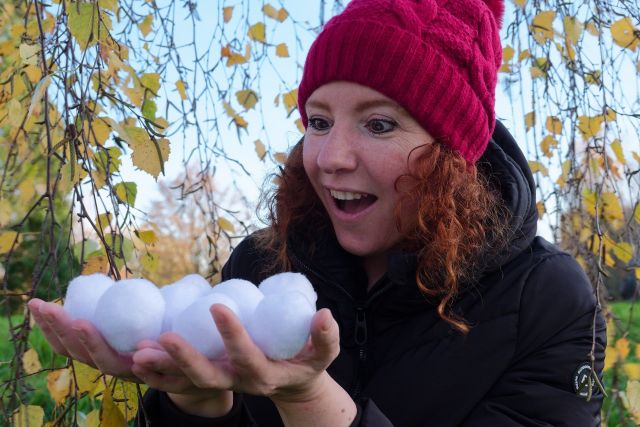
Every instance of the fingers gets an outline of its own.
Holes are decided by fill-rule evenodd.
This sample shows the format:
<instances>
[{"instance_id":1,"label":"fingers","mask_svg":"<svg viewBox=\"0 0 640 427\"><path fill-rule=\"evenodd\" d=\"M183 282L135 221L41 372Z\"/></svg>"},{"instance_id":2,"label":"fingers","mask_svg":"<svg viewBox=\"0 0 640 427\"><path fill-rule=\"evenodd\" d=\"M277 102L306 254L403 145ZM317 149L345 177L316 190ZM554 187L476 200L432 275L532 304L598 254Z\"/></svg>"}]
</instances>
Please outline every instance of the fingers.
<instances>
[{"instance_id":1,"label":"fingers","mask_svg":"<svg viewBox=\"0 0 640 427\"><path fill-rule=\"evenodd\" d=\"M151 370L163 375L184 375L172 357L160 346L160 349L147 347L148 348L143 348L135 352L133 356L133 363L147 370Z\"/></svg>"},{"instance_id":2,"label":"fingers","mask_svg":"<svg viewBox=\"0 0 640 427\"><path fill-rule=\"evenodd\" d=\"M201 388L228 389L233 385L233 380L230 374L222 367L220 363L213 363L176 333L165 333L159 338L159 342L162 346L173 359L176 365L193 383L197 387Z\"/></svg>"},{"instance_id":3,"label":"fingers","mask_svg":"<svg viewBox=\"0 0 640 427\"><path fill-rule=\"evenodd\" d=\"M42 331L45 338L55 352L66 356L70 356L60 341L53 330L40 312L40 306L46 302L34 298L27 303L30 311L33 316L35 321Z\"/></svg>"},{"instance_id":4,"label":"fingers","mask_svg":"<svg viewBox=\"0 0 640 427\"><path fill-rule=\"evenodd\" d=\"M48 328L53 332L58 344L62 347L60 353L67 355L75 359L85 363L92 364L92 359L84 347L77 338L75 331L71 327L72 322L61 306L53 303L42 302L39 306L38 312L44 320Z\"/></svg>"},{"instance_id":5,"label":"fingers","mask_svg":"<svg viewBox=\"0 0 640 427\"><path fill-rule=\"evenodd\" d=\"M230 362L239 369L244 370L250 370L254 368L259 364L266 361L264 354L255 344L238 318L232 311L222 304L214 304L211 309L211 312L219 332L221 336Z\"/></svg>"},{"instance_id":6,"label":"fingers","mask_svg":"<svg viewBox=\"0 0 640 427\"><path fill-rule=\"evenodd\" d=\"M83 320L76 320L71 323L71 327L95 366L102 372L119 377L136 380L131 371L131 365L133 364L132 355L120 353L113 349L104 339L98 330L89 321Z\"/></svg>"},{"instance_id":7,"label":"fingers","mask_svg":"<svg viewBox=\"0 0 640 427\"><path fill-rule=\"evenodd\" d=\"M146 368L141 365L135 364L132 367L132 373L143 382L153 388L172 393L182 393L194 390L194 386L190 379L182 375L178 376L166 375Z\"/></svg>"},{"instance_id":8,"label":"fingers","mask_svg":"<svg viewBox=\"0 0 640 427\"><path fill-rule=\"evenodd\" d=\"M339 328L329 309L324 308L317 312L312 320L310 333L313 351L311 359L318 370L324 370L337 356L340 350L339 343Z\"/></svg>"}]
</instances>

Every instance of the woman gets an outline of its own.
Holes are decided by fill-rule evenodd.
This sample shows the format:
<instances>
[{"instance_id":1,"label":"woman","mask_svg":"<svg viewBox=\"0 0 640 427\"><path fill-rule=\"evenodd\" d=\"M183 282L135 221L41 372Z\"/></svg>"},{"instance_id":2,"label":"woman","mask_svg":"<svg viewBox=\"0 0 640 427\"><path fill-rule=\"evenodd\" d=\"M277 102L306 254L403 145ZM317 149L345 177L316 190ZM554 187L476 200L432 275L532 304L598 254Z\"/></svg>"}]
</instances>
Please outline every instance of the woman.
<instances>
[{"instance_id":1,"label":"woman","mask_svg":"<svg viewBox=\"0 0 640 427\"><path fill-rule=\"evenodd\" d=\"M113 352L88 322L70 322L58 306L34 300L29 305L54 349L111 373L149 384L141 417L155 425L259 426L393 426L598 425L602 394L588 390L602 370L605 344L604 323L586 276L572 258L536 235L535 187L526 161L508 132L494 118L494 92L502 54L498 33L502 1L352 0L344 12L328 23L310 50L299 90L299 108L306 131L303 140L293 148L271 201L270 226L248 238L237 247L223 270L223 279L242 278L256 283L276 272L290 270L305 273L318 292L318 312L312 321L311 338L304 350L290 361L269 361L253 343L235 316L223 306L213 305L212 312L229 354L223 362L210 362L173 333L163 334L158 343L146 342L130 357Z\"/></svg>"}]
</instances>

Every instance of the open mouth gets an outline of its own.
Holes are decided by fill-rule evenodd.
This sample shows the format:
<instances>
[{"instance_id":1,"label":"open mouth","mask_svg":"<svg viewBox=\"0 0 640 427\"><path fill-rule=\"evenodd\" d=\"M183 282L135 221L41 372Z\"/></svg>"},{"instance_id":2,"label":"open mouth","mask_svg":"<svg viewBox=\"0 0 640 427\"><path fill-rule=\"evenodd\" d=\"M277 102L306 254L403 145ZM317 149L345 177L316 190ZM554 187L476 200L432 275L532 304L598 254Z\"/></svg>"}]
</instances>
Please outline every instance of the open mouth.
<instances>
[{"instance_id":1,"label":"open mouth","mask_svg":"<svg viewBox=\"0 0 640 427\"><path fill-rule=\"evenodd\" d=\"M365 210L377 200L377 197L371 194L364 193L346 192L334 190L330 190L330 193L338 209L349 214L355 214Z\"/></svg>"}]
</instances>

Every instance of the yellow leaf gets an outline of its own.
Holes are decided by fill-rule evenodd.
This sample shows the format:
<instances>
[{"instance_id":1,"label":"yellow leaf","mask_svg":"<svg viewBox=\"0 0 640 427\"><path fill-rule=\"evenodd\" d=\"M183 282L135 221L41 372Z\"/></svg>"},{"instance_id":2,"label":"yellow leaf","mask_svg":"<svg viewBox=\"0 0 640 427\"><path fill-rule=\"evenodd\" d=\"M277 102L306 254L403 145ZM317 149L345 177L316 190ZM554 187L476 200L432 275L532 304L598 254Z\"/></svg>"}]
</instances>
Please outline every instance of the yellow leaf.
<instances>
[{"instance_id":1,"label":"yellow leaf","mask_svg":"<svg viewBox=\"0 0 640 427\"><path fill-rule=\"evenodd\" d=\"M541 219L546 212L546 209L544 203L545 202L539 201L536 204L539 219L540 217Z\"/></svg>"},{"instance_id":2,"label":"yellow leaf","mask_svg":"<svg viewBox=\"0 0 640 427\"><path fill-rule=\"evenodd\" d=\"M113 387L113 400L127 421L133 420L138 412L138 404L137 385L132 382L125 381L118 379L114 379L115 383Z\"/></svg>"},{"instance_id":3,"label":"yellow leaf","mask_svg":"<svg viewBox=\"0 0 640 427\"><path fill-rule=\"evenodd\" d=\"M604 121L603 116L600 115L596 116L578 116L578 128L584 139L588 140L595 137L598 133Z\"/></svg>"},{"instance_id":4,"label":"yellow leaf","mask_svg":"<svg viewBox=\"0 0 640 427\"><path fill-rule=\"evenodd\" d=\"M285 164L287 157L285 153L281 152L276 152L273 157L276 161L281 164Z\"/></svg>"},{"instance_id":5,"label":"yellow leaf","mask_svg":"<svg viewBox=\"0 0 640 427\"><path fill-rule=\"evenodd\" d=\"M548 176L548 170L545 165L537 161L530 161L528 162L532 173L534 174L538 172L540 172L544 177Z\"/></svg>"},{"instance_id":6,"label":"yellow leaf","mask_svg":"<svg viewBox=\"0 0 640 427\"><path fill-rule=\"evenodd\" d=\"M217 222L220 228L225 231L230 233L234 233L235 232L235 228L233 224L227 219L223 217L218 217Z\"/></svg>"},{"instance_id":7,"label":"yellow leaf","mask_svg":"<svg viewBox=\"0 0 640 427\"><path fill-rule=\"evenodd\" d=\"M184 81L180 80L177 80L175 84L180 96L182 100L187 100L186 87L186 85Z\"/></svg>"},{"instance_id":8,"label":"yellow leaf","mask_svg":"<svg viewBox=\"0 0 640 427\"><path fill-rule=\"evenodd\" d=\"M546 157L551 158L553 155L552 149L557 147L558 145L558 141L552 136L548 135L544 137L540 144L540 146L543 152Z\"/></svg>"},{"instance_id":9,"label":"yellow leaf","mask_svg":"<svg viewBox=\"0 0 640 427\"><path fill-rule=\"evenodd\" d=\"M298 92L297 88L291 91L283 94L282 97L283 102L288 115L291 114L294 109L297 108Z\"/></svg>"},{"instance_id":10,"label":"yellow leaf","mask_svg":"<svg viewBox=\"0 0 640 427\"><path fill-rule=\"evenodd\" d=\"M247 110L254 108L258 100L258 94L252 90L248 89L249 90L241 90L236 92L235 94L239 104L243 106Z\"/></svg>"},{"instance_id":11,"label":"yellow leaf","mask_svg":"<svg viewBox=\"0 0 640 427\"><path fill-rule=\"evenodd\" d=\"M624 216L622 204L619 198L615 193L611 192L602 192L601 194L602 204L601 202L604 218L610 221L615 220L623 220Z\"/></svg>"},{"instance_id":12,"label":"yellow leaf","mask_svg":"<svg viewBox=\"0 0 640 427\"><path fill-rule=\"evenodd\" d=\"M515 5L523 9L524 9L527 2L527 0L512 0Z\"/></svg>"},{"instance_id":13,"label":"yellow leaf","mask_svg":"<svg viewBox=\"0 0 640 427\"><path fill-rule=\"evenodd\" d=\"M547 78L547 71L550 66L548 60L545 58L535 58L532 63L532 67L530 69L530 73L532 78Z\"/></svg>"},{"instance_id":14,"label":"yellow leaf","mask_svg":"<svg viewBox=\"0 0 640 427\"><path fill-rule=\"evenodd\" d=\"M13 415L12 420L12 427L38 427L42 426L44 418L44 411L42 407L33 405L20 405L20 406Z\"/></svg>"},{"instance_id":15,"label":"yellow leaf","mask_svg":"<svg viewBox=\"0 0 640 427\"><path fill-rule=\"evenodd\" d=\"M101 411L100 416L100 423L101 427L121 427L127 425L124 417L122 413L118 407L114 403L111 393L111 389L107 387L104 391L103 395Z\"/></svg>"},{"instance_id":16,"label":"yellow leaf","mask_svg":"<svg viewBox=\"0 0 640 427\"><path fill-rule=\"evenodd\" d=\"M576 17L572 16L565 16L563 19L563 23L565 38L569 43L575 46L578 42L581 36L583 29L583 25Z\"/></svg>"},{"instance_id":17,"label":"yellow leaf","mask_svg":"<svg viewBox=\"0 0 640 427\"><path fill-rule=\"evenodd\" d=\"M42 370L42 366L41 366L37 352L32 348L25 351L22 357L22 364L24 371L28 374L33 374Z\"/></svg>"},{"instance_id":18,"label":"yellow leaf","mask_svg":"<svg viewBox=\"0 0 640 427\"><path fill-rule=\"evenodd\" d=\"M156 271L159 263L158 257L148 252L141 256L139 262L146 272L152 273Z\"/></svg>"},{"instance_id":19,"label":"yellow leaf","mask_svg":"<svg viewBox=\"0 0 640 427\"><path fill-rule=\"evenodd\" d=\"M282 8L280 9L279 9L277 18L276 19L280 22L284 22L287 18L289 15L286 9Z\"/></svg>"},{"instance_id":20,"label":"yellow leaf","mask_svg":"<svg viewBox=\"0 0 640 427\"><path fill-rule=\"evenodd\" d=\"M96 44L99 40L103 40L107 39L111 25L110 17L104 13L98 13L98 9L94 3L78 3L70 3L66 8L68 16L68 26L69 30L78 43L81 49L84 50L89 46Z\"/></svg>"},{"instance_id":21,"label":"yellow leaf","mask_svg":"<svg viewBox=\"0 0 640 427\"><path fill-rule=\"evenodd\" d=\"M81 394L85 392L92 392L102 383L101 379L102 373L96 369L88 365L87 365L74 360L72 361L78 392Z\"/></svg>"},{"instance_id":22,"label":"yellow leaf","mask_svg":"<svg viewBox=\"0 0 640 427\"><path fill-rule=\"evenodd\" d=\"M40 57L40 44L32 44L22 43L19 47L19 51L20 57L22 61L25 65L37 65Z\"/></svg>"},{"instance_id":23,"label":"yellow leaf","mask_svg":"<svg viewBox=\"0 0 640 427\"><path fill-rule=\"evenodd\" d=\"M525 59L531 57L531 53L530 53L529 49L525 49L519 54L518 59L518 61L521 62Z\"/></svg>"},{"instance_id":24,"label":"yellow leaf","mask_svg":"<svg viewBox=\"0 0 640 427\"><path fill-rule=\"evenodd\" d=\"M256 154L257 154L260 160L264 160L266 154L266 150L264 144L259 140L254 141L254 142Z\"/></svg>"},{"instance_id":25,"label":"yellow leaf","mask_svg":"<svg viewBox=\"0 0 640 427\"><path fill-rule=\"evenodd\" d=\"M297 120L296 118L295 124L300 133L304 134L305 133L305 129L303 123L302 125L302 121L299 117Z\"/></svg>"},{"instance_id":26,"label":"yellow leaf","mask_svg":"<svg viewBox=\"0 0 640 427\"><path fill-rule=\"evenodd\" d=\"M594 22L593 21L589 21L586 25L586 29L592 36L597 37L599 36L600 32L598 28Z\"/></svg>"},{"instance_id":27,"label":"yellow leaf","mask_svg":"<svg viewBox=\"0 0 640 427\"><path fill-rule=\"evenodd\" d=\"M232 18L234 6L230 6L228 7L224 7L223 10L223 15L224 23L228 23Z\"/></svg>"},{"instance_id":28,"label":"yellow leaf","mask_svg":"<svg viewBox=\"0 0 640 427\"><path fill-rule=\"evenodd\" d=\"M626 17L614 22L611 26L611 32L613 40L616 44L624 48L627 48L635 52L635 51L640 43L640 40L637 35L639 30L634 27L630 18Z\"/></svg>"},{"instance_id":29,"label":"yellow leaf","mask_svg":"<svg viewBox=\"0 0 640 427\"><path fill-rule=\"evenodd\" d=\"M626 363L623 365L623 369L627 376L629 380L640 380L640 363Z\"/></svg>"},{"instance_id":30,"label":"yellow leaf","mask_svg":"<svg viewBox=\"0 0 640 427\"><path fill-rule=\"evenodd\" d=\"M618 354L617 350L613 347L608 345L605 351L605 362L603 370L606 371L612 367L617 363L618 359Z\"/></svg>"},{"instance_id":31,"label":"yellow leaf","mask_svg":"<svg viewBox=\"0 0 640 427\"><path fill-rule=\"evenodd\" d=\"M9 230L0 232L0 254L4 254L10 251L12 247L16 241L19 237L18 232Z\"/></svg>"},{"instance_id":32,"label":"yellow leaf","mask_svg":"<svg viewBox=\"0 0 640 427\"><path fill-rule=\"evenodd\" d=\"M84 262L82 270L82 275L87 275L95 273L102 273L106 274L109 270L109 263L108 259L106 255L100 255L96 254L91 256Z\"/></svg>"},{"instance_id":33,"label":"yellow leaf","mask_svg":"<svg viewBox=\"0 0 640 427\"><path fill-rule=\"evenodd\" d=\"M250 27L248 31L248 35L252 40L257 41L263 43L265 43L265 24L261 22L258 22Z\"/></svg>"},{"instance_id":34,"label":"yellow leaf","mask_svg":"<svg viewBox=\"0 0 640 427\"><path fill-rule=\"evenodd\" d=\"M546 120L546 129L550 132L557 135L562 133L562 123L560 119L558 117L554 116L549 116Z\"/></svg>"},{"instance_id":35,"label":"yellow leaf","mask_svg":"<svg viewBox=\"0 0 640 427\"><path fill-rule=\"evenodd\" d=\"M553 20L555 19L556 11L542 11L536 15L533 19L530 29L536 42L542 45L548 40L552 40L554 36L553 27Z\"/></svg>"},{"instance_id":36,"label":"yellow leaf","mask_svg":"<svg viewBox=\"0 0 640 427\"><path fill-rule=\"evenodd\" d=\"M585 73L584 77L587 84L595 85L599 85L601 81L601 71L597 70L594 71Z\"/></svg>"},{"instance_id":37,"label":"yellow leaf","mask_svg":"<svg viewBox=\"0 0 640 427\"><path fill-rule=\"evenodd\" d=\"M287 45L285 43L281 43L276 46L276 55L279 57L289 57L289 54Z\"/></svg>"},{"instance_id":38,"label":"yellow leaf","mask_svg":"<svg viewBox=\"0 0 640 427\"><path fill-rule=\"evenodd\" d=\"M36 83L40 81L42 76L42 72L40 68L34 65L30 65L26 67L25 66L24 71L28 78L31 83Z\"/></svg>"},{"instance_id":39,"label":"yellow leaf","mask_svg":"<svg viewBox=\"0 0 640 427\"><path fill-rule=\"evenodd\" d=\"M49 372L47 376L47 388L56 405L61 405L71 393L73 389L73 376L69 368L63 368L65 369L60 369Z\"/></svg>"},{"instance_id":40,"label":"yellow leaf","mask_svg":"<svg viewBox=\"0 0 640 427\"><path fill-rule=\"evenodd\" d=\"M604 115L604 118L606 122L611 122L616 120L617 118L617 113L613 110L609 108L607 108Z\"/></svg>"},{"instance_id":41,"label":"yellow leaf","mask_svg":"<svg viewBox=\"0 0 640 427\"><path fill-rule=\"evenodd\" d=\"M635 208L633 216L635 221L638 223L640 223L640 203L637 203ZM638 278L639 280L640 278L640 277ZM1 236L0 239L1 241Z\"/></svg>"},{"instance_id":42,"label":"yellow leaf","mask_svg":"<svg viewBox=\"0 0 640 427\"><path fill-rule=\"evenodd\" d=\"M153 244L157 242L157 238L156 233L152 230L135 230L135 234L137 235L140 240L147 244Z\"/></svg>"},{"instance_id":43,"label":"yellow leaf","mask_svg":"<svg viewBox=\"0 0 640 427\"><path fill-rule=\"evenodd\" d=\"M271 4L267 4L263 6L262 11L265 15L275 20L278 16L278 12Z\"/></svg>"},{"instance_id":44,"label":"yellow leaf","mask_svg":"<svg viewBox=\"0 0 640 427\"><path fill-rule=\"evenodd\" d=\"M527 131L535 126L536 120L535 112L531 111L533 112L526 113L524 117L525 125Z\"/></svg>"},{"instance_id":45,"label":"yellow leaf","mask_svg":"<svg viewBox=\"0 0 640 427\"><path fill-rule=\"evenodd\" d=\"M611 147L618 161L623 164L626 164L626 162L620 139L616 139L611 143Z\"/></svg>"},{"instance_id":46,"label":"yellow leaf","mask_svg":"<svg viewBox=\"0 0 640 427\"><path fill-rule=\"evenodd\" d=\"M150 139L146 131L143 129L135 127L125 127L126 137L120 136L128 142L129 146L133 151L131 157L132 162L135 167L148 173L156 179L162 171L164 175L164 164L168 159L170 152L170 143L168 139L162 138L154 140Z\"/></svg>"},{"instance_id":47,"label":"yellow leaf","mask_svg":"<svg viewBox=\"0 0 640 427\"><path fill-rule=\"evenodd\" d=\"M615 346L616 349L620 360L625 360L627 357L630 351L629 345L629 341L628 339L623 337L617 340Z\"/></svg>"},{"instance_id":48,"label":"yellow leaf","mask_svg":"<svg viewBox=\"0 0 640 427\"><path fill-rule=\"evenodd\" d=\"M149 89L155 94L157 94L160 88L160 73L145 73L140 77L140 81L141 85Z\"/></svg>"},{"instance_id":49,"label":"yellow leaf","mask_svg":"<svg viewBox=\"0 0 640 427\"><path fill-rule=\"evenodd\" d=\"M7 105L8 115L8 122L11 126L15 128L19 128L22 124L22 123L25 118L25 113L23 108L20 102L19 102L15 97L8 101Z\"/></svg>"},{"instance_id":50,"label":"yellow leaf","mask_svg":"<svg viewBox=\"0 0 640 427\"><path fill-rule=\"evenodd\" d=\"M86 423L86 427L100 427L100 409L96 409L88 413L85 421Z\"/></svg>"},{"instance_id":51,"label":"yellow leaf","mask_svg":"<svg viewBox=\"0 0 640 427\"><path fill-rule=\"evenodd\" d=\"M502 49L502 58L503 62L508 62L512 60L510 59L513 59L515 51L514 52L514 48L508 45Z\"/></svg>"},{"instance_id":52,"label":"yellow leaf","mask_svg":"<svg viewBox=\"0 0 640 427\"><path fill-rule=\"evenodd\" d=\"M613 247L613 251L615 255L619 260L625 264L629 263L633 257L633 248L631 244L627 242L619 242Z\"/></svg>"},{"instance_id":53,"label":"yellow leaf","mask_svg":"<svg viewBox=\"0 0 640 427\"><path fill-rule=\"evenodd\" d=\"M138 27L143 35L145 37L151 32L154 18L153 14L148 14L143 20L142 22L138 24Z\"/></svg>"},{"instance_id":54,"label":"yellow leaf","mask_svg":"<svg viewBox=\"0 0 640 427\"><path fill-rule=\"evenodd\" d=\"M223 105L228 116L232 118L238 127L242 127L244 128L248 126L248 123L236 112L235 111L231 105L225 101L223 101Z\"/></svg>"},{"instance_id":55,"label":"yellow leaf","mask_svg":"<svg viewBox=\"0 0 640 427\"><path fill-rule=\"evenodd\" d=\"M621 393L621 398L626 409L636 425L640 425L640 381L632 380L628 380L626 390Z\"/></svg>"}]
</instances>

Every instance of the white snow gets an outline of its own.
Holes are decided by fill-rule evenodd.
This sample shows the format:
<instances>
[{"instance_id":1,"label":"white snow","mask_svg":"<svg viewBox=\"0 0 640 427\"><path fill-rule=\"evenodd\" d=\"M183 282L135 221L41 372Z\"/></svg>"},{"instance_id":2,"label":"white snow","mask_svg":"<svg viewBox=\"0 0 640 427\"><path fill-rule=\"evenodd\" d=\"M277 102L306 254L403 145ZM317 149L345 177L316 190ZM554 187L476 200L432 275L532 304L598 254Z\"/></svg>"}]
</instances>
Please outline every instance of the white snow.
<instances>
[{"instance_id":1,"label":"white snow","mask_svg":"<svg viewBox=\"0 0 640 427\"><path fill-rule=\"evenodd\" d=\"M223 357L225 353L225 348L210 311L210 307L214 304L222 304L226 306L238 316L239 310L237 304L227 296L221 293L209 293L196 301L176 316L173 322L172 330L182 337L200 352L210 359L219 359Z\"/></svg>"},{"instance_id":2,"label":"white snow","mask_svg":"<svg viewBox=\"0 0 640 427\"><path fill-rule=\"evenodd\" d=\"M165 307L165 302L159 289L151 282L144 279L125 279L117 282L106 291L98 301L93 323L112 347L120 352L129 352L134 351L138 342L144 339L156 340L160 336Z\"/></svg>"},{"instance_id":3,"label":"white snow","mask_svg":"<svg viewBox=\"0 0 640 427\"><path fill-rule=\"evenodd\" d=\"M94 274L78 276L71 281L68 286L63 306L64 310L72 320L81 319L87 320L93 322L93 318L95 313L97 302L106 290L113 285L114 281L106 275L99 273Z\"/></svg>"}]
</instances>

